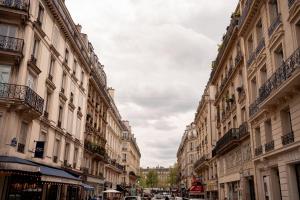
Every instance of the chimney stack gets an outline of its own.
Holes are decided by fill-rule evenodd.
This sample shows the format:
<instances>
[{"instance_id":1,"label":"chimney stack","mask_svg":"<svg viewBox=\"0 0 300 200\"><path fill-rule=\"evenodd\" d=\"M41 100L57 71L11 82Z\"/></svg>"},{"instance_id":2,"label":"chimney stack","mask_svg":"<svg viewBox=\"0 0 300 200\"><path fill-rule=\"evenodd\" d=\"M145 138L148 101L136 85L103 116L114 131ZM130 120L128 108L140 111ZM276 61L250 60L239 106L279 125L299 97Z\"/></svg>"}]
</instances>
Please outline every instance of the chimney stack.
<instances>
[{"instance_id":1,"label":"chimney stack","mask_svg":"<svg viewBox=\"0 0 300 200\"><path fill-rule=\"evenodd\" d=\"M112 99L114 99L114 95L115 91L114 89L110 87L109 89L108 87L108 92Z\"/></svg>"}]
</instances>

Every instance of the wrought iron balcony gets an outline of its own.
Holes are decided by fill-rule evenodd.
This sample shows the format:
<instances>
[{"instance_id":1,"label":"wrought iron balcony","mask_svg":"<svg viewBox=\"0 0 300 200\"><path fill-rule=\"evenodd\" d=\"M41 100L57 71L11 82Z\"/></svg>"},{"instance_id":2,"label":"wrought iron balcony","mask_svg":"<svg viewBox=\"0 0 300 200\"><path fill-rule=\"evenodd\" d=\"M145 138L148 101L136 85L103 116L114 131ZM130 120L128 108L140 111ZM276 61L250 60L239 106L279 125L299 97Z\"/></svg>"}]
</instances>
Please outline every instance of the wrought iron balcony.
<instances>
[{"instance_id":1,"label":"wrought iron balcony","mask_svg":"<svg viewBox=\"0 0 300 200\"><path fill-rule=\"evenodd\" d=\"M29 7L29 0L0 0L0 7L2 7L18 10L24 11L28 11Z\"/></svg>"},{"instance_id":2,"label":"wrought iron balcony","mask_svg":"<svg viewBox=\"0 0 300 200\"><path fill-rule=\"evenodd\" d=\"M256 148L255 149L255 156L258 156L262 154L263 152L263 148L264 147L260 146Z\"/></svg>"},{"instance_id":3,"label":"wrought iron balcony","mask_svg":"<svg viewBox=\"0 0 300 200\"><path fill-rule=\"evenodd\" d=\"M98 144L93 143L87 140L85 140L84 143L84 148L89 151L99 156L103 159L106 157L106 152L105 148L101 146Z\"/></svg>"},{"instance_id":4,"label":"wrought iron balcony","mask_svg":"<svg viewBox=\"0 0 300 200\"><path fill-rule=\"evenodd\" d=\"M297 0L288 0L288 4L289 8L291 8Z\"/></svg>"},{"instance_id":5,"label":"wrought iron balcony","mask_svg":"<svg viewBox=\"0 0 300 200\"><path fill-rule=\"evenodd\" d=\"M28 86L11 84L5 83L0 83L0 99L1 101L5 101L7 103L11 102L15 103L19 103L24 105L32 109L38 113L38 115L42 115L43 111L44 101L45 100L41 97L35 92L30 88Z\"/></svg>"},{"instance_id":6,"label":"wrought iron balcony","mask_svg":"<svg viewBox=\"0 0 300 200\"><path fill-rule=\"evenodd\" d=\"M276 29L281 23L281 14L278 14L275 19L274 19L272 23L268 29L268 34L270 38Z\"/></svg>"},{"instance_id":7,"label":"wrought iron balcony","mask_svg":"<svg viewBox=\"0 0 300 200\"><path fill-rule=\"evenodd\" d=\"M239 25L238 23L239 27L241 27L243 25L250 10L250 8L253 2L253 0L247 0L244 7L242 11L242 14L239 21Z\"/></svg>"},{"instance_id":8,"label":"wrought iron balcony","mask_svg":"<svg viewBox=\"0 0 300 200\"><path fill-rule=\"evenodd\" d=\"M196 169L202 166L207 160L207 156L205 155L204 155L196 161L193 166L194 168L195 169Z\"/></svg>"},{"instance_id":9,"label":"wrought iron balcony","mask_svg":"<svg viewBox=\"0 0 300 200\"><path fill-rule=\"evenodd\" d=\"M273 74L259 89L259 93L258 97L250 106L249 111L249 115L252 116L260 110L259 105L263 102L274 92L281 86L289 80L290 80L293 75L294 75L295 71L299 71L300 67L300 48L298 48L287 60L283 62L283 63Z\"/></svg>"},{"instance_id":10,"label":"wrought iron balcony","mask_svg":"<svg viewBox=\"0 0 300 200\"><path fill-rule=\"evenodd\" d=\"M283 145L287 145L293 143L294 141L294 135L293 131L287 134L283 135L281 139L282 139L282 143Z\"/></svg>"},{"instance_id":11,"label":"wrought iron balcony","mask_svg":"<svg viewBox=\"0 0 300 200\"><path fill-rule=\"evenodd\" d=\"M0 35L0 51L3 51L12 53L16 53L20 54L21 57L23 49L24 41L23 39L22 39L6 36Z\"/></svg>"},{"instance_id":12,"label":"wrought iron balcony","mask_svg":"<svg viewBox=\"0 0 300 200\"><path fill-rule=\"evenodd\" d=\"M271 141L265 144L265 152L270 152L268 151L274 150L274 140Z\"/></svg>"},{"instance_id":13,"label":"wrought iron balcony","mask_svg":"<svg viewBox=\"0 0 300 200\"><path fill-rule=\"evenodd\" d=\"M229 130L222 138L217 141L215 149L217 154L222 154L224 151L229 150L237 145L238 145L239 141L239 129L237 128L233 128Z\"/></svg>"}]
</instances>

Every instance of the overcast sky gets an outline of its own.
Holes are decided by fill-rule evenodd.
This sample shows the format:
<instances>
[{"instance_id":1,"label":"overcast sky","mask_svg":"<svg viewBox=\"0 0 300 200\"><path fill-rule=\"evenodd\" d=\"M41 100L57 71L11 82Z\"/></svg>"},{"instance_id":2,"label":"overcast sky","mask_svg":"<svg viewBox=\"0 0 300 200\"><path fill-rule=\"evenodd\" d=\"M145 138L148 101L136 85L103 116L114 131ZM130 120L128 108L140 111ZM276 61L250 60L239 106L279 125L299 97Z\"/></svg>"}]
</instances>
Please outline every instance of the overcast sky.
<instances>
[{"instance_id":1,"label":"overcast sky","mask_svg":"<svg viewBox=\"0 0 300 200\"><path fill-rule=\"evenodd\" d=\"M75 23L80 23L83 27L83 32L87 33L101 62L105 67L108 79L108 84L116 90L115 100L123 119L129 120L131 124L142 154L141 163L142 167L159 165L168 167L176 162L176 154L185 126L193 121L197 106L208 78L211 68L211 61L216 57L217 47L230 20L230 16L237 4L237 0L108 0L65 0Z\"/></svg>"}]
</instances>

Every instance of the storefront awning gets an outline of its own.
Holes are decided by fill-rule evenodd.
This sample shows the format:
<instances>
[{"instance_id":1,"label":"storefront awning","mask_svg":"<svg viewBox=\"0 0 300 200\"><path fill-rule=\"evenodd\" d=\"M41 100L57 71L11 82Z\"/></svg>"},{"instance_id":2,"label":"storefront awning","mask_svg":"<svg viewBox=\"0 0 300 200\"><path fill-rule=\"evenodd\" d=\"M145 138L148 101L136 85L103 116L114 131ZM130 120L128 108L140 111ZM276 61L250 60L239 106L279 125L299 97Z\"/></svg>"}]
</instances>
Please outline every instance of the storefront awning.
<instances>
[{"instance_id":1,"label":"storefront awning","mask_svg":"<svg viewBox=\"0 0 300 200\"><path fill-rule=\"evenodd\" d=\"M31 161L15 157L5 156L0 156L0 170L13 171L22 171L36 173L41 176L41 180L44 181L51 182L55 182L67 184L75 184L77 185L81 183L80 179L67 172L62 169L60 169L43 165L38 164Z\"/></svg>"}]
</instances>

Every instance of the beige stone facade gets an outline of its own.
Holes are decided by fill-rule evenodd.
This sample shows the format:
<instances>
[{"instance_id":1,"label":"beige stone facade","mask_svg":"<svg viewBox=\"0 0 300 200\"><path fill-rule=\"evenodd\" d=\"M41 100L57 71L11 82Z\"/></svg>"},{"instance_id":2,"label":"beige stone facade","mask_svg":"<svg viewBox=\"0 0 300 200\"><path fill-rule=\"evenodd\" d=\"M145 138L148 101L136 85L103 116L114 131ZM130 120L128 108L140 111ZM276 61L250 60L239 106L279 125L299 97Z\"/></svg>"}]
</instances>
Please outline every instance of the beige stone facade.
<instances>
[{"instance_id":1,"label":"beige stone facade","mask_svg":"<svg viewBox=\"0 0 300 200\"><path fill-rule=\"evenodd\" d=\"M138 176L140 168L140 160L141 156L140 151L133 133L132 132L131 127L128 121L123 121L124 129L123 127L122 140L122 150L121 148L122 155L121 160L122 158L122 163L125 167L126 172L125 173L122 177L122 183L127 186L135 186Z\"/></svg>"},{"instance_id":2,"label":"beige stone facade","mask_svg":"<svg viewBox=\"0 0 300 200\"><path fill-rule=\"evenodd\" d=\"M159 166L155 167L150 168L150 167L145 168L141 168L140 171L140 176L144 177L145 180L147 176L147 174L151 171L155 171L157 173L158 177L158 183L156 187L158 188L162 188L169 189L170 185L169 183L170 177L170 168L160 167L162 166Z\"/></svg>"},{"instance_id":3,"label":"beige stone facade","mask_svg":"<svg viewBox=\"0 0 300 200\"><path fill-rule=\"evenodd\" d=\"M181 185L188 189L189 188L191 187L193 178L195 175L193 166L197 159L198 159L197 146L199 145L198 134L196 130L196 126L193 122L191 124L187 126L183 136L182 137L181 142L179 148L177 152L177 160L180 176L181 181Z\"/></svg>"},{"instance_id":4,"label":"beige stone facade","mask_svg":"<svg viewBox=\"0 0 300 200\"><path fill-rule=\"evenodd\" d=\"M195 117L195 121L196 129L198 134L197 141L198 139L197 154L197 160L194 164L194 168L196 176L199 177L206 186L206 194L208 198L211 197L213 198L218 196L217 171L217 162L216 158L212 155L212 151L216 143L217 139L216 131L215 126L216 121L214 120L214 116L216 112L214 104L215 96L215 87L209 85L205 90L201 100L199 103Z\"/></svg>"},{"instance_id":5,"label":"beige stone facade","mask_svg":"<svg viewBox=\"0 0 300 200\"><path fill-rule=\"evenodd\" d=\"M196 173L202 177L205 184L207 199L217 199L208 193L212 186L218 184L218 193L219 199L299 199L300 184L299 136L300 132L299 117L300 95L299 91L300 81L299 43L300 2L296 0L287 1L283 0L249 0L245 1L240 0L232 16L230 23L225 34L216 59L212 64L213 69L197 111L195 121L199 135L200 144L199 151L200 158L194 166ZM207 134L213 139L207 144L213 148L207 148L208 153L201 151L202 138ZM212 95L211 100L213 107L209 113L208 101L205 97ZM217 176L215 174L214 169L208 170L217 163ZM179 165L183 165L183 159L179 159ZM212 155L206 159L202 155ZM217 180L209 179L216 176Z\"/></svg>"},{"instance_id":6,"label":"beige stone facade","mask_svg":"<svg viewBox=\"0 0 300 200\"><path fill-rule=\"evenodd\" d=\"M111 105L109 111L108 109L108 114L107 119L108 123L106 135L106 148L107 154L110 159L110 163L106 164L105 169L105 178L107 182L107 183L111 185L111 188L117 188L117 185L121 184L121 182L122 174L126 172L123 165L121 165L122 161L121 160L121 151L122 139L121 141L123 127L122 125L121 116L114 102L114 89L110 88L108 90L111 100Z\"/></svg>"},{"instance_id":7,"label":"beige stone facade","mask_svg":"<svg viewBox=\"0 0 300 200\"><path fill-rule=\"evenodd\" d=\"M99 195L104 188L106 181L114 183L114 187L120 182L120 178L110 174L117 172L118 176L124 171L120 158L121 134L123 130L117 108L107 90L106 74L103 67L94 51L92 44L88 40L87 35L81 32L81 26L74 23L63 1L41 0L14 0L10 1L0 1L0 137L0 199L5 199L9 196L20 196L25 199L33 199L32 195L41 199L60 199L85 198L88 193L92 195ZM138 170L140 154L137 159L133 166ZM28 193L20 192L28 189L37 192Z\"/></svg>"}]
</instances>

